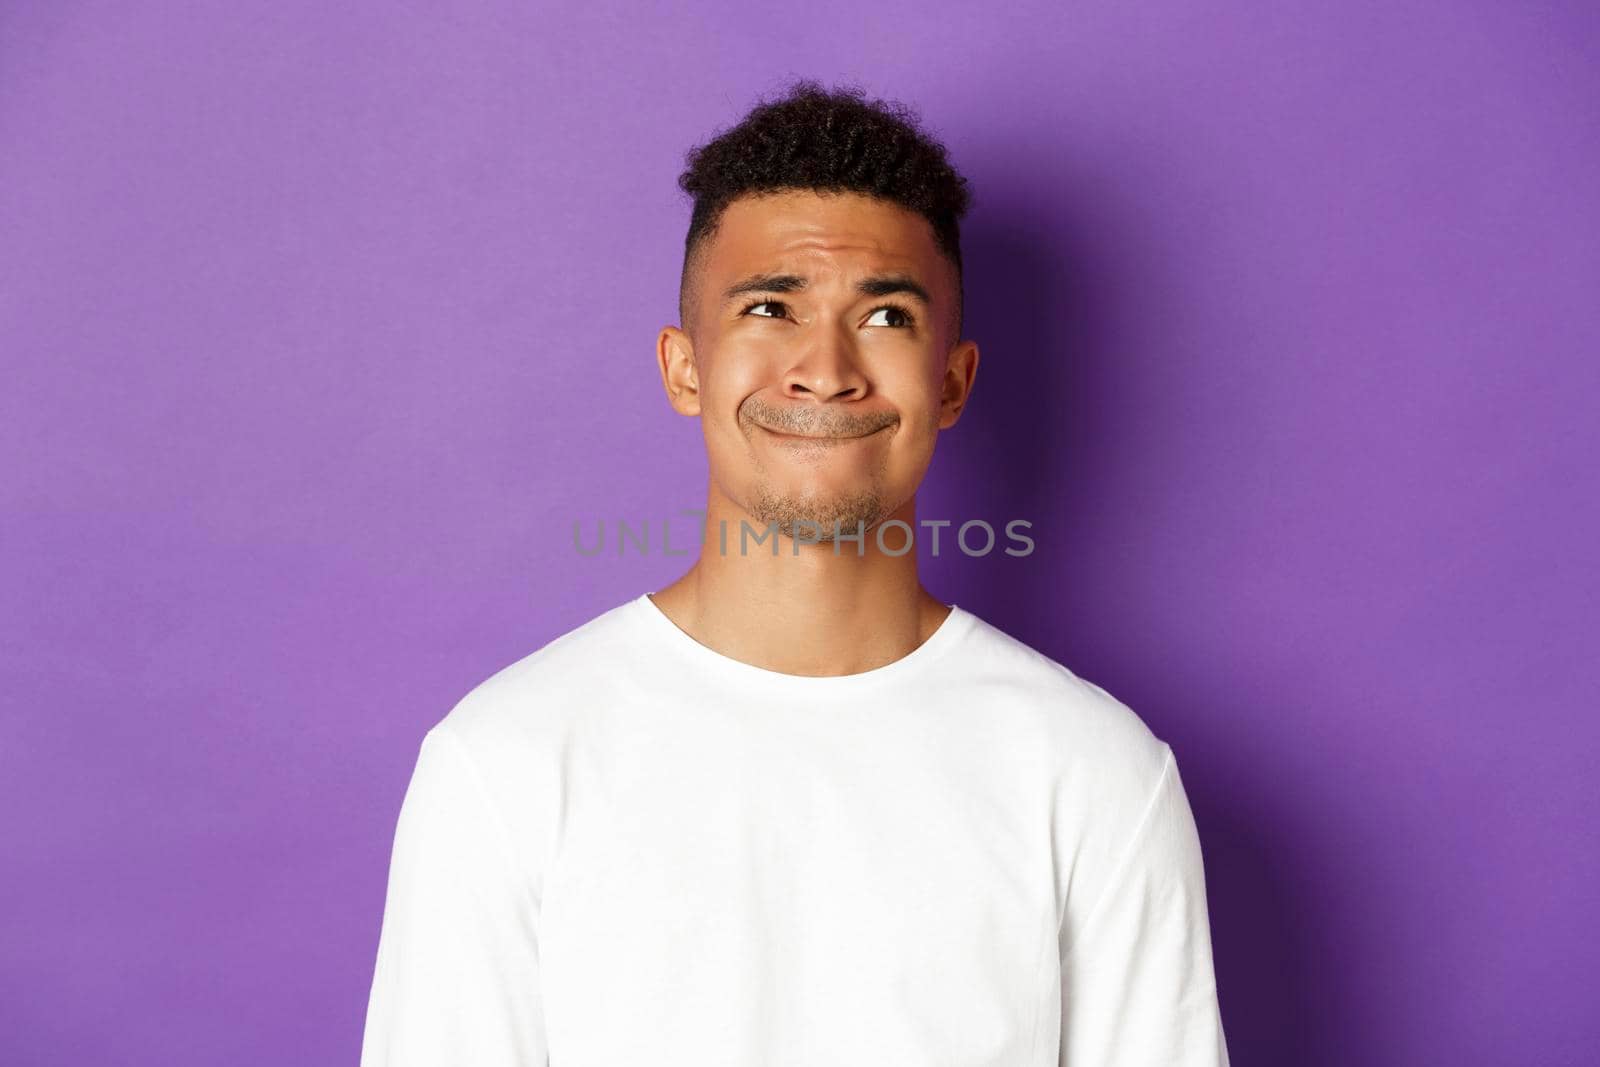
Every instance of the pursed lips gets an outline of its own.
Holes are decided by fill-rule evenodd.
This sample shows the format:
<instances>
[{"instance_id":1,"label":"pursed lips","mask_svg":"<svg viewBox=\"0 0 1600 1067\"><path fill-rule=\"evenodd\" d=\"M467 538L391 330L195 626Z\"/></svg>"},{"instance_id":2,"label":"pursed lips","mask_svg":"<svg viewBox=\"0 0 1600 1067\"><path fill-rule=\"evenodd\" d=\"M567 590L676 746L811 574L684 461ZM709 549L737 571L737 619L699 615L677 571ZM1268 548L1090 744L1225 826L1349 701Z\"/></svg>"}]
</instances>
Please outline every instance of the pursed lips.
<instances>
[{"instance_id":1,"label":"pursed lips","mask_svg":"<svg viewBox=\"0 0 1600 1067\"><path fill-rule=\"evenodd\" d=\"M845 435L825 435L797 434L775 429L769 426L757 423L756 424L773 436L798 441L845 441L862 439L878 432L887 427L881 427L865 434Z\"/></svg>"}]
</instances>

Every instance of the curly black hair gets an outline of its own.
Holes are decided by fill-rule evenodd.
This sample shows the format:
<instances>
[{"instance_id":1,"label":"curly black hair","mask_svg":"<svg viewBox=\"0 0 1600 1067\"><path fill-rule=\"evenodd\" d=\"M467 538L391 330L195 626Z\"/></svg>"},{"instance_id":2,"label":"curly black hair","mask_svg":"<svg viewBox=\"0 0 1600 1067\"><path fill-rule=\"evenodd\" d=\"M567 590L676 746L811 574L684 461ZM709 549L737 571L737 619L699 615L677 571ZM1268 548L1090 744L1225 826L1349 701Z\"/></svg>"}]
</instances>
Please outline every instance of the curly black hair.
<instances>
[{"instance_id":1,"label":"curly black hair","mask_svg":"<svg viewBox=\"0 0 1600 1067\"><path fill-rule=\"evenodd\" d=\"M686 322L692 260L704 241L714 233L727 206L744 195L795 189L855 192L886 199L924 216L931 224L937 247L954 265L957 282L956 327L958 336L963 322L959 223L973 199L968 182L948 161L945 146L921 129L916 114L901 103L867 99L862 88L846 85L830 90L813 79L801 79L788 87L786 96L760 102L735 126L685 154L686 167L677 184L695 200L685 244L679 299L680 321Z\"/></svg>"}]
</instances>

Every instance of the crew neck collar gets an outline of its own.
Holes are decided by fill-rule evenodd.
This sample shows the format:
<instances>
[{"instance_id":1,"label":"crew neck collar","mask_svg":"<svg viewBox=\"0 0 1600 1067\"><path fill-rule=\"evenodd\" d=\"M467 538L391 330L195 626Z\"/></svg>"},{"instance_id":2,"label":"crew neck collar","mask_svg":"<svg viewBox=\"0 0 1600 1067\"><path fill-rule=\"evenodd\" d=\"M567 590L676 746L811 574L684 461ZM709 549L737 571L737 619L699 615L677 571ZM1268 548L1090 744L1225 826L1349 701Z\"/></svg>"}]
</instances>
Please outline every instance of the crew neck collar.
<instances>
[{"instance_id":1,"label":"crew neck collar","mask_svg":"<svg viewBox=\"0 0 1600 1067\"><path fill-rule=\"evenodd\" d=\"M727 656L699 642L676 624L655 604L649 593L643 593L631 603L632 612L652 632L669 647L674 655L693 662L714 674L727 680L793 692L838 694L843 692L876 687L884 682L908 679L938 660L970 630L976 617L957 604L950 604L950 612L933 633L909 653L894 661L866 671L843 675L821 676L800 675L770 670Z\"/></svg>"}]
</instances>

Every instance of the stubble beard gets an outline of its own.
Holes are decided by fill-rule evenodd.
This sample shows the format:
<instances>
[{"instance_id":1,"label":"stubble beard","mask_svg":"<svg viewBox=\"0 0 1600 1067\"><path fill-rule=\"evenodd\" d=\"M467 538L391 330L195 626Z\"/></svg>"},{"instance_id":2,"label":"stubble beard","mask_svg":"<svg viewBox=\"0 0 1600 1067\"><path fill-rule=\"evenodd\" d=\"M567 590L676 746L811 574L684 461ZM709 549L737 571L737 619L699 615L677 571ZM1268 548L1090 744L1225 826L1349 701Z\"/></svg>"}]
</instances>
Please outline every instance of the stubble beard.
<instances>
[{"instance_id":1,"label":"stubble beard","mask_svg":"<svg viewBox=\"0 0 1600 1067\"><path fill-rule=\"evenodd\" d=\"M819 543L831 543L838 537L854 537L869 531L889 514L883 495L873 489L833 494L824 497L774 492L766 483L757 487L749 509L762 528L772 527L785 537Z\"/></svg>"}]
</instances>

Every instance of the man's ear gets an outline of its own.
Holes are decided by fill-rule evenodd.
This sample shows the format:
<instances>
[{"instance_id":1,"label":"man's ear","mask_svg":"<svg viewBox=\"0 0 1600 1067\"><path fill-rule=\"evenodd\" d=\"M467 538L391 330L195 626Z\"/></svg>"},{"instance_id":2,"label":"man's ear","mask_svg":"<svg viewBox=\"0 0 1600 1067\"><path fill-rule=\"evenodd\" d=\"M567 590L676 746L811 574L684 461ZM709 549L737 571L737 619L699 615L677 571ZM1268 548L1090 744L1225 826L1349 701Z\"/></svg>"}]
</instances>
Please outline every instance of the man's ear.
<instances>
[{"instance_id":1,"label":"man's ear","mask_svg":"<svg viewBox=\"0 0 1600 1067\"><path fill-rule=\"evenodd\" d=\"M964 340L951 351L942 384L939 429L946 429L956 423L969 397L974 381L980 354L976 341Z\"/></svg>"},{"instance_id":2,"label":"man's ear","mask_svg":"<svg viewBox=\"0 0 1600 1067\"><path fill-rule=\"evenodd\" d=\"M658 363L663 385L670 403L678 413L688 416L698 416L701 411L697 368L694 358L693 343L689 335L677 326L665 326L658 337L657 351Z\"/></svg>"}]
</instances>

